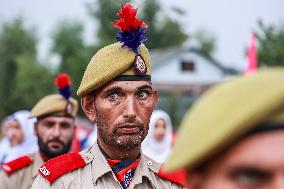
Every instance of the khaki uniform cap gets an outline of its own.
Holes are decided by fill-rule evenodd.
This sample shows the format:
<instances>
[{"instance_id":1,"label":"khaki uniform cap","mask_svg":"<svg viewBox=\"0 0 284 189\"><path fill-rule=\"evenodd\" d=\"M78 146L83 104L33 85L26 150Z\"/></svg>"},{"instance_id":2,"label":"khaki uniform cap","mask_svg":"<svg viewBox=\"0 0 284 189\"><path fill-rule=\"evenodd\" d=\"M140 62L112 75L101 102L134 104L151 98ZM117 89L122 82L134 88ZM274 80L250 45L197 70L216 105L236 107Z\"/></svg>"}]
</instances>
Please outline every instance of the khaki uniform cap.
<instances>
[{"instance_id":1,"label":"khaki uniform cap","mask_svg":"<svg viewBox=\"0 0 284 189\"><path fill-rule=\"evenodd\" d=\"M135 58L135 53L130 49L126 47L122 47L122 43L114 43L103 48L98 51L93 57L87 67L77 93L79 96L83 96L96 90L104 85L118 76L123 75L137 75L134 70L132 66ZM151 75L151 71L150 58L149 53L146 47L142 44L139 48L139 53L143 58L147 67L146 75Z\"/></svg>"},{"instance_id":2,"label":"khaki uniform cap","mask_svg":"<svg viewBox=\"0 0 284 189\"><path fill-rule=\"evenodd\" d=\"M247 132L253 129L260 123L270 119L284 111L284 69L278 68L271 69L262 70L248 76L240 77L225 82L214 87L204 94L185 116L182 122L178 137L175 146L169 159L165 166L166 170L174 170L180 168L191 168L198 165L203 161L208 159L226 147L232 142L242 136Z\"/></svg>"},{"instance_id":3,"label":"khaki uniform cap","mask_svg":"<svg viewBox=\"0 0 284 189\"><path fill-rule=\"evenodd\" d=\"M54 114L59 115L66 116L70 116L75 117L77 113L78 109L78 102L74 98L70 98L69 101L68 108L67 105L67 101L62 95L58 94L52 94L54 95L49 95L42 98L33 108L31 112L30 118L35 117L40 117Z\"/></svg>"}]
</instances>

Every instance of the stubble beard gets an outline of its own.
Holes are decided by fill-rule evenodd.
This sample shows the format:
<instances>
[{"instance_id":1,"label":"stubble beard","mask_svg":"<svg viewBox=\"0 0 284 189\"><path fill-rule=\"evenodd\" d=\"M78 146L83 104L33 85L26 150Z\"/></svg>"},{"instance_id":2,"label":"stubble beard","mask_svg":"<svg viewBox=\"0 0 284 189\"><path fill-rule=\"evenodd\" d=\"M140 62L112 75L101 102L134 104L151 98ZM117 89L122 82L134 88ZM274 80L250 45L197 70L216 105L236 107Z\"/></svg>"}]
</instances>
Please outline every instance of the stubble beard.
<instances>
[{"instance_id":1,"label":"stubble beard","mask_svg":"<svg viewBox=\"0 0 284 189\"><path fill-rule=\"evenodd\" d=\"M115 125L113 126L114 130L108 131L109 125L103 122L100 116L97 111L96 115L97 115L96 123L97 125L98 139L112 148L116 148L125 151L130 150L138 146L142 143L146 136L148 132L148 127L145 129L143 125L139 125L140 131L134 134L123 134L119 133L117 129L120 125Z\"/></svg>"}]
</instances>

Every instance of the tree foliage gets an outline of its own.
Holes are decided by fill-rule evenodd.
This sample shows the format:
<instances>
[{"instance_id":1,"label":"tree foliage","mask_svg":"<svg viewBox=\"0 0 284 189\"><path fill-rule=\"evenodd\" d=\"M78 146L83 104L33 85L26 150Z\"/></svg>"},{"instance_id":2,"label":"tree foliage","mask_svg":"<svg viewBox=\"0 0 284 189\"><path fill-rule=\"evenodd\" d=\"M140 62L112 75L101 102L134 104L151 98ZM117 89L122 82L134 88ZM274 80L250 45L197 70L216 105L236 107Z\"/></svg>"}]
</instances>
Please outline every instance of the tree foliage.
<instances>
[{"instance_id":1,"label":"tree foliage","mask_svg":"<svg viewBox=\"0 0 284 189\"><path fill-rule=\"evenodd\" d=\"M265 25L262 21L258 21L258 29L256 32L257 39L258 45L258 55L259 65L262 66L284 66L284 24L275 25L273 24L269 25Z\"/></svg>"},{"instance_id":2,"label":"tree foliage","mask_svg":"<svg viewBox=\"0 0 284 189\"><path fill-rule=\"evenodd\" d=\"M1 98L0 118L12 113L20 109L27 109L32 107L33 104L43 96L50 93L52 83L49 82L53 75L45 68L37 62L36 55L36 47L37 39L36 31L33 29L25 26L21 18L18 18L10 22L3 24L2 29L0 32L0 82L0 100Z\"/></svg>"},{"instance_id":3,"label":"tree foliage","mask_svg":"<svg viewBox=\"0 0 284 189\"><path fill-rule=\"evenodd\" d=\"M197 42L197 47L201 53L207 56L212 56L214 53L216 49L216 39L211 33L206 30L202 29L199 29L201 30L197 30L193 35L193 37Z\"/></svg>"},{"instance_id":4,"label":"tree foliage","mask_svg":"<svg viewBox=\"0 0 284 189\"><path fill-rule=\"evenodd\" d=\"M65 21L60 22L55 29L52 36L53 42L52 51L60 57L60 62L58 68L58 72L65 72L69 74L71 78L73 84L72 86L73 90L73 94L72 96L77 98L76 91L79 87L85 69L89 61L92 54L89 49L84 42L83 37L83 27L81 23L74 21Z\"/></svg>"},{"instance_id":5,"label":"tree foliage","mask_svg":"<svg viewBox=\"0 0 284 189\"><path fill-rule=\"evenodd\" d=\"M158 19L159 14L161 14L162 10L160 5L158 1L156 0L145 0L144 3L142 11L142 15L145 22L149 25L148 36L148 42L147 40L146 45L149 49L164 48L175 47L180 45L184 42L186 41L187 37L186 33L184 32L181 24L167 16L166 15L164 19Z\"/></svg>"},{"instance_id":6,"label":"tree foliage","mask_svg":"<svg viewBox=\"0 0 284 189\"><path fill-rule=\"evenodd\" d=\"M94 0L94 2L89 4L88 5L88 10L91 16L99 23L99 27L97 29L98 42L98 46L99 48L107 45L116 42L115 35L116 37L117 30L113 27L112 23L113 21L118 19L116 13L120 10L121 6L127 2L132 2L128 0Z\"/></svg>"}]
</instances>

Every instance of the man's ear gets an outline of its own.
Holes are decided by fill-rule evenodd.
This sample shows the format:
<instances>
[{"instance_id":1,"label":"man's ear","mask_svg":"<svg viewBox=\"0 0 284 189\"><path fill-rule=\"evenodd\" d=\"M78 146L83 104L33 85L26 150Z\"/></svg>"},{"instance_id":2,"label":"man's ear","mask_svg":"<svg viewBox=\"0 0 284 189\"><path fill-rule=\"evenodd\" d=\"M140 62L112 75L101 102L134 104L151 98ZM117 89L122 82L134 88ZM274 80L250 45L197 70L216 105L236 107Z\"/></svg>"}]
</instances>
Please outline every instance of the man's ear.
<instances>
[{"instance_id":1,"label":"man's ear","mask_svg":"<svg viewBox=\"0 0 284 189\"><path fill-rule=\"evenodd\" d=\"M92 95L86 95L82 97L81 102L81 106L84 112L91 122L95 122L96 118L96 114L94 102L95 102L95 97Z\"/></svg>"},{"instance_id":2,"label":"man's ear","mask_svg":"<svg viewBox=\"0 0 284 189\"><path fill-rule=\"evenodd\" d=\"M202 187L202 183L204 175L200 173L195 172L197 171L189 172L188 170L186 178L186 189L201 189Z\"/></svg>"},{"instance_id":3,"label":"man's ear","mask_svg":"<svg viewBox=\"0 0 284 189\"><path fill-rule=\"evenodd\" d=\"M155 90L153 94L154 106L155 108L158 102L158 92Z\"/></svg>"}]
</instances>

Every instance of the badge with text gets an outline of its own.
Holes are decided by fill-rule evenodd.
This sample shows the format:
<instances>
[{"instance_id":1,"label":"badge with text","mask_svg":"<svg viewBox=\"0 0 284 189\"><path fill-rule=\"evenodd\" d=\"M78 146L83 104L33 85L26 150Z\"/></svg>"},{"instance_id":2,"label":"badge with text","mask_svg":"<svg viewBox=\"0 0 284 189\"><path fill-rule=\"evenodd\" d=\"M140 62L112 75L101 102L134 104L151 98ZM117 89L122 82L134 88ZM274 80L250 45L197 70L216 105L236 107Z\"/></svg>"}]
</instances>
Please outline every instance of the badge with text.
<instances>
[{"instance_id":1,"label":"badge with text","mask_svg":"<svg viewBox=\"0 0 284 189\"><path fill-rule=\"evenodd\" d=\"M135 56L134 65L135 70L137 73L137 74L141 75L145 75L147 71L147 67L145 62L142 56L138 54L138 55Z\"/></svg>"},{"instance_id":2,"label":"badge with text","mask_svg":"<svg viewBox=\"0 0 284 189\"><path fill-rule=\"evenodd\" d=\"M45 176L49 176L50 174L50 173L46 167L44 166L43 166L38 170Z\"/></svg>"}]
</instances>

